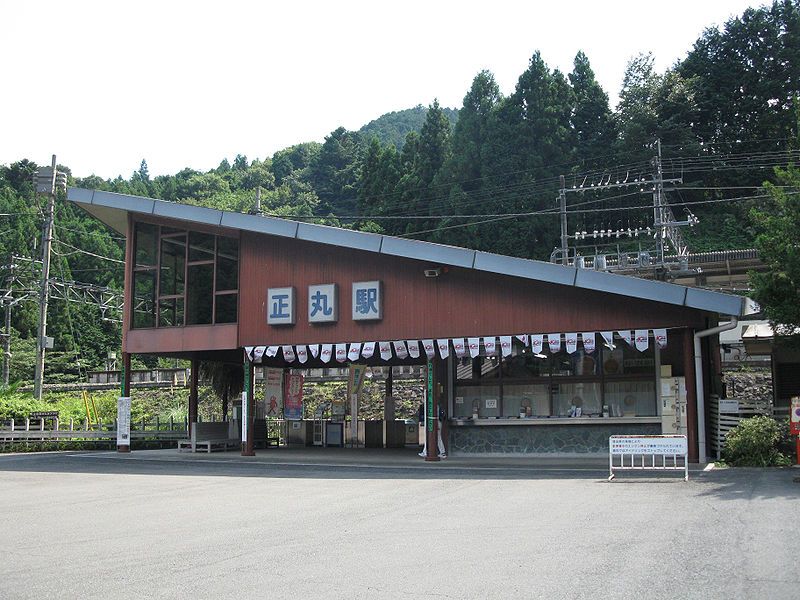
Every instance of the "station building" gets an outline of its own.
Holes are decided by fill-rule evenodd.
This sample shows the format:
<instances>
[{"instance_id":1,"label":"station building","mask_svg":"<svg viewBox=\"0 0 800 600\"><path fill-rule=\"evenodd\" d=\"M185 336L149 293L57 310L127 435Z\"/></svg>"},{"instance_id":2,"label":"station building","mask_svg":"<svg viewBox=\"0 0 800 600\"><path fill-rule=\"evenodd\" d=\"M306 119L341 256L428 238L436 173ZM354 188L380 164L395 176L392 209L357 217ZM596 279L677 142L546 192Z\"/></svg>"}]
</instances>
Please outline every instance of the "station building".
<instances>
[{"instance_id":1,"label":"station building","mask_svg":"<svg viewBox=\"0 0 800 600\"><path fill-rule=\"evenodd\" d=\"M671 284L408 239L72 187L68 199L126 237L123 361L129 368L131 354L149 354L212 361L243 364L246 388L252 390L253 365L295 370L356 364L376 366L425 365L428 458L433 460L440 427L449 453L568 455L607 452L609 435L687 434L690 460L706 461L707 396L718 391L720 365L717 335L720 321L734 322L749 311L747 298ZM197 368L193 368L189 421L196 420ZM251 421L255 413L250 392L245 413ZM242 453L252 453L252 435Z\"/></svg>"}]
</instances>

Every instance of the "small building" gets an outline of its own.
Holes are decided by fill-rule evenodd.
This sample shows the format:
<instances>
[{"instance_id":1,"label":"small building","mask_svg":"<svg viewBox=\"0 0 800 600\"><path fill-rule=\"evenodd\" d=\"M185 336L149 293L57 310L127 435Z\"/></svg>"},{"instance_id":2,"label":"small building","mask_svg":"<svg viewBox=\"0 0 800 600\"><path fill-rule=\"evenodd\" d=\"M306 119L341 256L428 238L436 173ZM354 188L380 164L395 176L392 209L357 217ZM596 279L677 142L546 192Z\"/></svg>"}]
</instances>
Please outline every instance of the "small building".
<instances>
[{"instance_id":1,"label":"small building","mask_svg":"<svg viewBox=\"0 0 800 600\"><path fill-rule=\"evenodd\" d=\"M692 460L706 460L706 395L716 392L720 363L716 329L721 317L734 322L747 311L746 298L665 283L395 237L71 187L67 198L126 237L123 360L127 366L133 353L242 364L251 383L253 364L299 370L354 363L369 365L423 365L427 370L428 449L435 448L436 431L442 427L449 453L542 454L579 454L607 452L609 435L685 432Z\"/></svg>"}]
</instances>

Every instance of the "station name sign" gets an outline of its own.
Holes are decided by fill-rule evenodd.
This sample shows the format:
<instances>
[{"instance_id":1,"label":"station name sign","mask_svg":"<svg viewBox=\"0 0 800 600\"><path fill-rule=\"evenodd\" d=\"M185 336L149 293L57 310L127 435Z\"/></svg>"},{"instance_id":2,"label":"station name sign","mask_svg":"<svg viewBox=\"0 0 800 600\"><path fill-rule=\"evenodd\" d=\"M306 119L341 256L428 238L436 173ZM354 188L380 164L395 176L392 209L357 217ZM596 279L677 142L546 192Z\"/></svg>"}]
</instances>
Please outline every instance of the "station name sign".
<instances>
[{"instance_id":1,"label":"station name sign","mask_svg":"<svg viewBox=\"0 0 800 600\"><path fill-rule=\"evenodd\" d=\"M336 323L339 319L339 286L335 283L308 285L306 311L308 323ZM383 294L381 281L352 282L351 317L353 321L372 321L381 320L383 316L382 304ZM267 323L272 326L295 325L297 321L298 305L297 291L294 287L268 288L267 299Z\"/></svg>"}]
</instances>

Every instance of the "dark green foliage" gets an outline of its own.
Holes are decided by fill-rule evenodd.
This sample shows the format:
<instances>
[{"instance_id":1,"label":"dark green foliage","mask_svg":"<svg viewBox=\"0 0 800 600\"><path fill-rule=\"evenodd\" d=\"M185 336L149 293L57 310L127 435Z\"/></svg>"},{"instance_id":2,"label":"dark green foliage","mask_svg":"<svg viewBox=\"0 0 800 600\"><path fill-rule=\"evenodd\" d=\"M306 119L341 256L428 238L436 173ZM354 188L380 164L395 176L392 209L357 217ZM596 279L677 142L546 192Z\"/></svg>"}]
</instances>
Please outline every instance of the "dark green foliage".
<instances>
[{"instance_id":1,"label":"dark green foliage","mask_svg":"<svg viewBox=\"0 0 800 600\"><path fill-rule=\"evenodd\" d=\"M727 434L722 454L724 461L733 466L746 467L786 466L790 463L789 459L780 452L778 448L782 441L781 434L781 428L775 420L766 416L757 416L742 420L733 430Z\"/></svg>"},{"instance_id":2,"label":"dark green foliage","mask_svg":"<svg viewBox=\"0 0 800 600\"><path fill-rule=\"evenodd\" d=\"M387 113L363 126L359 131L366 140L376 136L383 145L392 145L401 150L408 134L412 132L419 132L426 120L428 109L418 104L415 108ZM459 117L458 111L448 108L443 108L442 112L446 115L452 126L456 124Z\"/></svg>"}]
</instances>

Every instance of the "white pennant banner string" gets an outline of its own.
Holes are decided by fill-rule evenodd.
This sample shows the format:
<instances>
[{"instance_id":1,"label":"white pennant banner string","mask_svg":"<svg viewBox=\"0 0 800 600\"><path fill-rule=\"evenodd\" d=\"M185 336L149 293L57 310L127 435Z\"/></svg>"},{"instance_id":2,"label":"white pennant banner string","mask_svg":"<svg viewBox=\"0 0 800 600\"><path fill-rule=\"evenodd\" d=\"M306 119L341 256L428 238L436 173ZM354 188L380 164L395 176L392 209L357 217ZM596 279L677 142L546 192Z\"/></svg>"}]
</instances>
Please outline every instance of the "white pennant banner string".
<instances>
[{"instance_id":1,"label":"white pennant banner string","mask_svg":"<svg viewBox=\"0 0 800 600\"><path fill-rule=\"evenodd\" d=\"M322 344L322 346L320 358L323 363L329 363L332 357L333 352L333 348L332 344Z\"/></svg>"},{"instance_id":2,"label":"white pennant banner string","mask_svg":"<svg viewBox=\"0 0 800 600\"><path fill-rule=\"evenodd\" d=\"M289 345L282 346L284 360L287 362L294 362L296 357L294 351L293 346Z\"/></svg>"},{"instance_id":3,"label":"white pennant banner string","mask_svg":"<svg viewBox=\"0 0 800 600\"><path fill-rule=\"evenodd\" d=\"M361 354L361 349L362 343L351 343L349 347L348 354L348 360L354 362L358 360Z\"/></svg>"},{"instance_id":4,"label":"white pennant banner string","mask_svg":"<svg viewBox=\"0 0 800 600\"><path fill-rule=\"evenodd\" d=\"M435 345L433 339L422 340L423 347L425 352L428 359L433 359L435 355Z\"/></svg>"},{"instance_id":5,"label":"white pennant banner string","mask_svg":"<svg viewBox=\"0 0 800 600\"><path fill-rule=\"evenodd\" d=\"M339 343L341 344L336 344L335 350L335 354L337 362L344 363L347 359L347 344L343 343Z\"/></svg>"},{"instance_id":6,"label":"white pennant banner string","mask_svg":"<svg viewBox=\"0 0 800 600\"><path fill-rule=\"evenodd\" d=\"M487 355L492 356L496 354L496 337L484 337L483 340Z\"/></svg>"},{"instance_id":7,"label":"white pennant banner string","mask_svg":"<svg viewBox=\"0 0 800 600\"><path fill-rule=\"evenodd\" d=\"M391 344L388 342L379 342L378 344L381 358L384 360L390 360L392 357Z\"/></svg>"},{"instance_id":8,"label":"white pennant banner string","mask_svg":"<svg viewBox=\"0 0 800 600\"><path fill-rule=\"evenodd\" d=\"M630 346L634 345L633 335L633 331L629 330L619 331L618 332L621 338Z\"/></svg>"},{"instance_id":9,"label":"white pennant banner string","mask_svg":"<svg viewBox=\"0 0 800 600\"><path fill-rule=\"evenodd\" d=\"M667 330L664 328L660 329L653 329L654 338L659 347L663 349L667 346Z\"/></svg>"},{"instance_id":10,"label":"white pennant banner string","mask_svg":"<svg viewBox=\"0 0 800 600\"><path fill-rule=\"evenodd\" d=\"M613 339L613 331L602 331L601 336L607 346L610 350L614 350L616 346L615 345Z\"/></svg>"},{"instance_id":11,"label":"white pennant banner string","mask_svg":"<svg viewBox=\"0 0 800 600\"><path fill-rule=\"evenodd\" d=\"M265 352L265 355L269 358L275 357L280 347L278 346L268 346Z\"/></svg>"},{"instance_id":12,"label":"white pennant banner string","mask_svg":"<svg viewBox=\"0 0 800 600\"><path fill-rule=\"evenodd\" d=\"M561 337L560 333L551 333L547 335L548 345L551 353L556 353L560 351L561 345Z\"/></svg>"},{"instance_id":13,"label":"white pennant banner string","mask_svg":"<svg viewBox=\"0 0 800 600\"><path fill-rule=\"evenodd\" d=\"M449 356L449 340L445 339L438 339L437 344L439 351L440 356L443 360Z\"/></svg>"},{"instance_id":14,"label":"white pennant banner string","mask_svg":"<svg viewBox=\"0 0 800 600\"><path fill-rule=\"evenodd\" d=\"M593 332L582 332L582 339L585 352L589 353L593 353L596 348L596 334Z\"/></svg>"},{"instance_id":15,"label":"white pennant banner string","mask_svg":"<svg viewBox=\"0 0 800 600\"><path fill-rule=\"evenodd\" d=\"M568 354L572 354L576 352L577 348L578 338L577 340L578 333L565 333L565 344L566 350Z\"/></svg>"},{"instance_id":16,"label":"white pennant banner string","mask_svg":"<svg viewBox=\"0 0 800 600\"><path fill-rule=\"evenodd\" d=\"M306 345L299 345L295 347L297 357L300 363L305 364L308 359L308 353Z\"/></svg>"},{"instance_id":17,"label":"white pennant banner string","mask_svg":"<svg viewBox=\"0 0 800 600\"><path fill-rule=\"evenodd\" d=\"M376 345L376 342L365 342L363 345L361 356L364 358L368 359L372 357L374 353Z\"/></svg>"},{"instance_id":18,"label":"white pennant banner string","mask_svg":"<svg viewBox=\"0 0 800 600\"><path fill-rule=\"evenodd\" d=\"M464 338L454 338L452 341L455 354L458 358L464 357L466 353L466 348Z\"/></svg>"},{"instance_id":19,"label":"white pennant banner string","mask_svg":"<svg viewBox=\"0 0 800 600\"><path fill-rule=\"evenodd\" d=\"M320 348L319 344L308 345L309 353L310 353L312 357L316 359L319 355L319 352Z\"/></svg>"},{"instance_id":20,"label":"white pennant banner string","mask_svg":"<svg viewBox=\"0 0 800 600\"><path fill-rule=\"evenodd\" d=\"M262 346L258 346L253 349L253 361L256 362L261 362L261 361L267 347Z\"/></svg>"},{"instance_id":21,"label":"white pennant banner string","mask_svg":"<svg viewBox=\"0 0 800 600\"><path fill-rule=\"evenodd\" d=\"M509 356L512 352L512 340L511 336L499 336L500 342L501 353L503 357Z\"/></svg>"},{"instance_id":22,"label":"white pennant banner string","mask_svg":"<svg viewBox=\"0 0 800 600\"><path fill-rule=\"evenodd\" d=\"M531 334L531 344L532 350L534 354L541 354L542 352L544 340L544 334Z\"/></svg>"},{"instance_id":23,"label":"white pennant banner string","mask_svg":"<svg viewBox=\"0 0 800 600\"><path fill-rule=\"evenodd\" d=\"M467 340L470 357L474 358L478 356L480 352L480 338L468 338Z\"/></svg>"},{"instance_id":24,"label":"white pennant banner string","mask_svg":"<svg viewBox=\"0 0 800 600\"><path fill-rule=\"evenodd\" d=\"M395 353L400 360L408 358L408 353L407 348L405 342L401 340L402 341L393 341L392 344L394 348Z\"/></svg>"},{"instance_id":25,"label":"white pennant banner string","mask_svg":"<svg viewBox=\"0 0 800 600\"><path fill-rule=\"evenodd\" d=\"M635 345L636 349L642 352L646 351L649 346L649 340L648 329L642 330L635 330Z\"/></svg>"},{"instance_id":26,"label":"white pennant banner string","mask_svg":"<svg viewBox=\"0 0 800 600\"><path fill-rule=\"evenodd\" d=\"M528 346L528 334L519 334L515 336L515 337L522 342L523 346Z\"/></svg>"},{"instance_id":27,"label":"white pennant banner string","mask_svg":"<svg viewBox=\"0 0 800 600\"><path fill-rule=\"evenodd\" d=\"M419 344L419 340L408 340L407 343L409 356L412 358L418 358L420 354Z\"/></svg>"}]
</instances>

